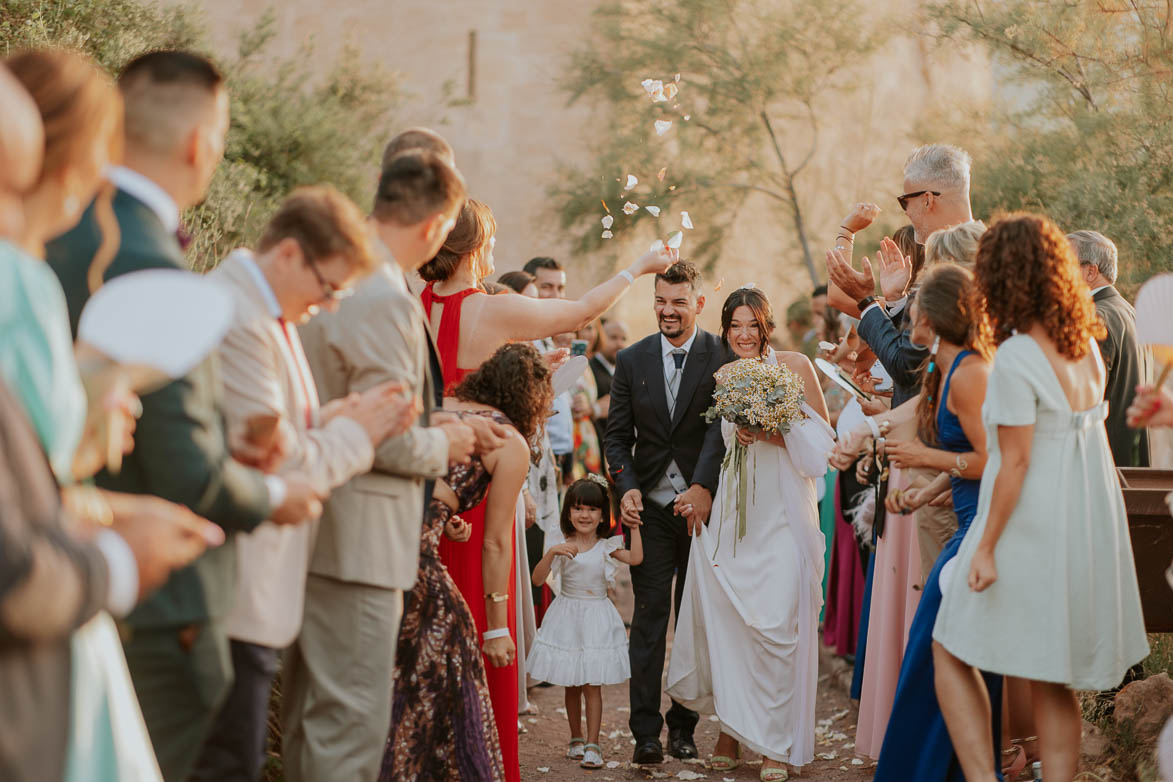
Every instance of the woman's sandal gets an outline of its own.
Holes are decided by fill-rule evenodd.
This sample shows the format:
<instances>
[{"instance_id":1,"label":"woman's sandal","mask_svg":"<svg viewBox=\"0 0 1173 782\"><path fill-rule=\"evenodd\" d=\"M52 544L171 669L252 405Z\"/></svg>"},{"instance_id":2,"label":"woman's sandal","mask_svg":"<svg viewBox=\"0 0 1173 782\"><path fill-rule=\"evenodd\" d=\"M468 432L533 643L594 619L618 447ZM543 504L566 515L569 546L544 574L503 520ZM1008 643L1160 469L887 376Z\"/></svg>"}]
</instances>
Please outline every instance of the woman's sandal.
<instances>
[{"instance_id":1,"label":"woman's sandal","mask_svg":"<svg viewBox=\"0 0 1173 782\"><path fill-rule=\"evenodd\" d=\"M1002 751L1002 773L1005 779L1009 782L1016 779L1021 772L1026 768L1027 762L1027 756L1024 748L1020 745L1016 744L1010 748ZM1013 759L1007 766L1006 761L1013 756Z\"/></svg>"},{"instance_id":2,"label":"woman's sandal","mask_svg":"<svg viewBox=\"0 0 1173 782\"><path fill-rule=\"evenodd\" d=\"M585 769L599 769L603 768L603 759L600 745L589 743L584 745L584 753L583 758L580 763L580 766Z\"/></svg>"},{"instance_id":3,"label":"woman's sandal","mask_svg":"<svg viewBox=\"0 0 1173 782\"><path fill-rule=\"evenodd\" d=\"M584 756L586 741L581 738L572 738L569 742L566 754L566 758L574 760L581 760Z\"/></svg>"},{"instance_id":4,"label":"woman's sandal","mask_svg":"<svg viewBox=\"0 0 1173 782\"><path fill-rule=\"evenodd\" d=\"M709 761L709 768L714 771L723 772L729 772L734 770L741 765L741 748L738 746L734 756L716 755L711 755Z\"/></svg>"},{"instance_id":5,"label":"woman's sandal","mask_svg":"<svg viewBox=\"0 0 1173 782\"><path fill-rule=\"evenodd\" d=\"M778 767L768 768L763 767L760 773L759 777L762 782L786 782L789 778L789 773L787 769Z\"/></svg>"}]
</instances>

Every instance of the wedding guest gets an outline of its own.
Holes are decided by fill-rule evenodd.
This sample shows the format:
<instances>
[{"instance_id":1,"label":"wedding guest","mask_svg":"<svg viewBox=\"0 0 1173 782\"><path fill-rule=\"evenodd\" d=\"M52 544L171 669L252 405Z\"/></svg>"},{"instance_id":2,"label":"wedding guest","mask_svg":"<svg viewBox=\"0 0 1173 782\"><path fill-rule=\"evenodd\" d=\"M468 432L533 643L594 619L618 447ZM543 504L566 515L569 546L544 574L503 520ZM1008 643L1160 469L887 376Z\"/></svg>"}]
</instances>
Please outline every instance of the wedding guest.
<instances>
[{"instance_id":1,"label":"wedding guest","mask_svg":"<svg viewBox=\"0 0 1173 782\"><path fill-rule=\"evenodd\" d=\"M1106 426L1113 457L1117 466L1147 467L1149 463L1148 435L1146 429L1133 430L1127 425L1126 413L1137 388L1146 377L1146 359L1137 341L1134 307L1114 288L1118 272L1118 252L1115 244L1099 232L1083 230L1066 235L1079 262L1081 279L1091 293L1097 314L1105 324L1108 335L1099 343L1107 374L1105 397L1109 404Z\"/></svg>"},{"instance_id":2,"label":"wedding guest","mask_svg":"<svg viewBox=\"0 0 1173 782\"><path fill-rule=\"evenodd\" d=\"M285 451L278 473L305 475L323 495L371 467L375 446L410 426L419 413L418 402L402 393L402 384L388 383L321 409L295 325L306 321L320 310L335 311L357 282L373 271L377 263L364 217L346 197L330 187L304 187L290 195L267 224L255 251L236 249L208 276L233 293L235 320L219 351L226 421L230 428L244 428L257 418L273 421ZM210 732L191 780L259 780L264 766L268 706L279 650L291 644L300 628L308 558L314 541L312 526L282 527L266 523L237 537L236 602L226 620L234 672L232 687Z\"/></svg>"},{"instance_id":3,"label":"wedding guest","mask_svg":"<svg viewBox=\"0 0 1173 782\"><path fill-rule=\"evenodd\" d=\"M621 321L610 318L604 319L601 331L603 336L599 350L595 351L590 360L590 368L594 376L598 395L596 407L597 413L594 422L600 444L604 444L602 458L604 474L606 470L605 437L610 400L610 393L617 355L627 344L628 332L626 325Z\"/></svg>"},{"instance_id":4,"label":"wedding guest","mask_svg":"<svg viewBox=\"0 0 1173 782\"><path fill-rule=\"evenodd\" d=\"M887 451L893 467L926 467L937 475L926 487L908 490L891 502L908 510L923 507L947 492L960 524L930 570L909 634L892 711L882 745L877 772L878 780L932 779L937 780L963 780L933 688L932 629L941 602L940 573L945 564L956 555L977 509L980 480L986 461L986 434L981 415L991 350L970 305L973 291L973 273L952 263L933 265L924 276L913 306L913 340L932 347L916 409L917 437L906 441L888 440ZM1002 680L997 674L984 674L992 705L993 735L1000 735ZM992 744L987 751L996 757L997 749Z\"/></svg>"},{"instance_id":5,"label":"wedding guest","mask_svg":"<svg viewBox=\"0 0 1173 782\"><path fill-rule=\"evenodd\" d=\"M0 238L18 240L23 231L23 194L35 184L41 169L44 143L44 133L37 106L20 83L11 75L6 66L0 64L0 100L6 107L5 116L0 125Z\"/></svg>"},{"instance_id":6,"label":"wedding guest","mask_svg":"<svg viewBox=\"0 0 1173 782\"><path fill-rule=\"evenodd\" d=\"M376 447L372 470L358 475L334 491L327 503L309 565L302 628L284 659L282 712L285 778L293 782L317 782L338 779L371 781L377 778L391 719L391 691L403 592L416 582L422 513L431 490L424 480L444 476L451 462L466 463L475 445L475 432L466 424L449 419L430 427L436 397L433 384L443 384L430 356L427 326L405 277L433 256L446 237L466 196L463 180L453 168L430 152L396 155L381 174L372 212L375 231L391 257L371 274L337 312L322 312L302 327L300 334L320 399L329 402L391 382L400 383L424 403L417 425Z\"/></svg>"},{"instance_id":7,"label":"wedding guest","mask_svg":"<svg viewBox=\"0 0 1173 782\"><path fill-rule=\"evenodd\" d=\"M565 541L548 549L533 574L534 584L543 583L552 572L560 577L561 591L553 603L526 662L534 677L565 688L565 702L571 737L565 757L579 761L583 769L603 769L604 761L600 740L603 686L623 683L630 678L627 637L619 612L607 597L608 587L614 586L618 561L636 567L642 560L642 543L638 527L632 529L630 551L625 549L623 536L612 537L611 500L606 479L595 474L573 482L565 496L560 524ZM585 701L586 733L581 719Z\"/></svg>"},{"instance_id":8,"label":"wedding guest","mask_svg":"<svg viewBox=\"0 0 1173 782\"><path fill-rule=\"evenodd\" d=\"M989 381L982 418L987 430L989 455L974 522L951 567L942 574L942 601L933 634L936 693L966 780L996 780L992 743L990 701L973 668L1029 679L1042 760L1049 781L1070 782L1078 769L1081 713L1073 690L1105 690L1117 686L1130 666L1149 654L1124 506L1106 435L1105 370L1095 342L1106 334L1089 297L1080 294L1079 266L1068 241L1053 223L1035 215L1017 215L997 223L983 236L976 263L979 317L998 347Z\"/></svg>"},{"instance_id":9,"label":"wedding guest","mask_svg":"<svg viewBox=\"0 0 1173 782\"><path fill-rule=\"evenodd\" d=\"M610 475L621 494L620 509L625 527L641 527L644 546L644 561L631 569L635 603L630 636L630 728L635 740L633 763L662 763L661 729L665 721L660 712L662 677L669 617L674 606L679 618L688 567L689 534L708 519L725 450L719 422L705 423L702 415L712 402L715 372L727 362L728 353L718 337L700 329L696 322L705 305L699 270L690 262L677 262L655 278L654 309L660 330L619 352L612 387L606 443ZM698 719L696 712L674 700L666 716L669 732L668 753L679 759L698 757L693 735Z\"/></svg>"},{"instance_id":10,"label":"wedding guest","mask_svg":"<svg viewBox=\"0 0 1173 782\"><path fill-rule=\"evenodd\" d=\"M716 772L732 772L740 763L742 745L764 756L759 778L767 782L783 782L790 777L785 764L799 767L814 761L816 692L818 676L818 613L822 602L823 540L818 529L817 482L825 474L834 434L814 366L802 353L774 351L767 343L775 325L768 300L757 288L738 288L726 298L721 315L722 341L740 359L752 359L787 369L802 382L802 419L785 434L771 434L721 421L720 427L727 448L735 439L748 449L749 479L756 488L743 509L730 502L738 476L731 468L722 470L709 524L695 529L667 679L667 693L683 705L717 714L721 731L709 765ZM769 591L759 588L762 573L771 572ZM738 515L746 519L744 538L739 530ZM730 364L717 372L718 383Z\"/></svg>"},{"instance_id":11,"label":"wedding guest","mask_svg":"<svg viewBox=\"0 0 1173 782\"><path fill-rule=\"evenodd\" d=\"M454 151L449 143L444 137L428 128L420 127L413 127L401 132L391 139L384 149L382 157L381 170L386 168L394 158L406 152L429 153L434 154L449 165L455 168L455 162Z\"/></svg>"},{"instance_id":12,"label":"wedding guest","mask_svg":"<svg viewBox=\"0 0 1173 782\"><path fill-rule=\"evenodd\" d=\"M442 779L504 780L505 771L481 653L482 645L491 665L500 667L517 653L507 626L504 601L480 601L489 629L479 633L472 611L438 557L441 534L466 546L473 529L457 515L488 499L479 554L483 561L483 593L504 595L510 572L510 536L517 496L528 472L531 444L536 440L552 394L549 371L535 349L523 343L504 346L475 372L464 379L444 405L462 417L486 416L509 428L509 436L499 448L476 455L469 463L453 466L437 487L427 510L421 542L419 578L406 600L396 659L391 727L379 777L386 782L425 782Z\"/></svg>"},{"instance_id":13,"label":"wedding guest","mask_svg":"<svg viewBox=\"0 0 1173 782\"><path fill-rule=\"evenodd\" d=\"M504 273L498 279L499 283L506 286L515 292L531 298L538 298L538 292L535 279L531 274L521 270L517 270Z\"/></svg>"},{"instance_id":14,"label":"wedding guest","mask_svg":"<svg viewBox=\"0 0 1173 782\"><path fill-rule=\"evenodd\" d=\"M201 201L222 154L228 119L228 96L220 73L203 57L180 51L155 51L131 61L118 78L125 109L125 166L108 170L114 186L113 211L121 240L113 256L94 259L103 252L100 226L107 220L103 198L92 204L76 227L49 245L48 258L65 291L74 328L90 294L103 280L150 268L187 269L176 236L180 210ZM232 591L234 546L231 541L171 577L166 585L127 616L123 648L163 775L169 782L186 779L221 701L230 687L232 671L224 620ZM234 460L228 450L218 403L216 364L209 359L183 378L141 398L144 412L136 430L136 448L117 475L102 471L95 481L103 488L137 494L153 494L189 507L230 532L250 531L266 518L282 524L303 522L321 513L317 492L301 478L267 476Z\"/></svg>"},{"instance_id":15,"label":"wedding guest","mask_svg":"<svg viewBox=\"0 0 1173 782\"><path fill-rule=\"evenodd\" d=\"M576 381L572 390L573 442L572 463L568 478L579 479L591 474L602 474L601 441L594 424L599 394L593 372L585 371ZM576 331L574 335L575 340L586 343L584 355L590 361L605 338L599 320L595 319Z\"/></svg>"}]
</instances>

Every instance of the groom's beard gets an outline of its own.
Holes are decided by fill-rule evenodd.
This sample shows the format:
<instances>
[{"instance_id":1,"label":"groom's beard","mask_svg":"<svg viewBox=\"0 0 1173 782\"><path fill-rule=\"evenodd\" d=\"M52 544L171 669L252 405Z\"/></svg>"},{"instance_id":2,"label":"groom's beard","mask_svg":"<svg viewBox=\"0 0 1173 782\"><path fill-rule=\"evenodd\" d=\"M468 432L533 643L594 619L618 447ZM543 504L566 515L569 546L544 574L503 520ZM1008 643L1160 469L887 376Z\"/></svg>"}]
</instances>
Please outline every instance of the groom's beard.
<instances>
[{"instance_id":1,"label":"groom's beard","mask_svg":"<svg viewBox=\"0 0 1173 782\"><path fill-rule=\"evenodd\" d=\"M666 337L670 339L680 337L693 327L691 323L685 326L682 318L675 316L672 318L666 318L660 315L658 322L660 332Z\"/></svg>"}]
</instances>

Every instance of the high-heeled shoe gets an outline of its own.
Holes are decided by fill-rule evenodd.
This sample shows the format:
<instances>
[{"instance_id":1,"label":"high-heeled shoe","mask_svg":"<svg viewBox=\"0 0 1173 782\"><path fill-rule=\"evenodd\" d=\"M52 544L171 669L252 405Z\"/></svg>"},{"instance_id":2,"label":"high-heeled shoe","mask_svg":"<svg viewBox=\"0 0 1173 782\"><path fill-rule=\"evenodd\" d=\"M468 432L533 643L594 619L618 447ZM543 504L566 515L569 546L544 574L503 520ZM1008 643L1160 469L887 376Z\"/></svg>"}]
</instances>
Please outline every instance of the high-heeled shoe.
<instances>
[{"instance_id":1,"label":"high-heeled shoe","mask_svg":"<svg viewBox=\"0 0 1173 782\"><path fill-rule=\"evenodd\" d=\"M775 767L773 768L763 768L760 773L759 778L762 782L786 782L789 778L789 773L786 768Z\"/></svg>"},{"instance_id":2,"label":"high-heeled shoe","mask_svg":"<svg viewBox=\"0 0 1173 782\"><path fill-rule=\"evenodd\" d=\"M1027 756L1024 748L1020 745L1015 744L1010 748L1002 751L1002 760L1003 764L1001 770L1004 778L1009 782L1013 782L1026 767L1027 763ZM1012 756L1014 759L1007 765L1006 760Z\"/></svg>"}]
</instances>

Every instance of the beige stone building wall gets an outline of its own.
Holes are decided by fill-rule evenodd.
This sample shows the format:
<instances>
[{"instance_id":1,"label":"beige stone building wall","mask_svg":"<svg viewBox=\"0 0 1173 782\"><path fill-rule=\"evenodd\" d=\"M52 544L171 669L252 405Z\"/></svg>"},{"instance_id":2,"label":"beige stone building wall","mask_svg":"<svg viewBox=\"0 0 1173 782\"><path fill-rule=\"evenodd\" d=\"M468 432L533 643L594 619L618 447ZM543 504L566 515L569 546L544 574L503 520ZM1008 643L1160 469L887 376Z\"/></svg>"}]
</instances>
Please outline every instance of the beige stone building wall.
<instances>
[{"instance_id":1,"label":"beige stone building wall","mask_svg":"<svg viewBox=\"0 0 1173 782\"><path fill-rule=\"evenodd\" d=\"M568 108L558 82L568 53L589 33L593 3L589 0L286 0L274 6L270 0L198 0L218 46L229 52L239 30L246 29L271 5L277 13L278 53L291 54L310 38L326 63L346 44L356 46L362 55L401 73L410 98L402 115L403 124L428 124L448 136L474 195L493 206L499 225L496 255L499 272L518 267L537 254L559 256L570 268L572 294L613 273L615 256L622 262L644 250L653 237L638 237L625 247L610 245L608 256L574 258L544 195L559 163L585 163L584 140L606 134L606 118L584 104ZM875 200L886 210L880 221L891 230L901 223L894 197L900 192L902 162L915 141L912 130L956 110L989 100L993 72L984 58L955 53L931 53L924 43L912 36L891 40L878 58L857 68L858 90L826 106L816 159L797 182L806 193L807 219L817 254L831 237L848 206L859 199ZM791 223L766 203L756 203L745 210L715 274L728 289L752 280L769 295L778 311L811 287L798 253ZM643 279L616 309L638 334L652 330L650 283ZM878 18L901 19L915 13L918 0L881 0L870 5ZM722 293L711 292L704 325L715 329ZM466 106L448 106L448 98L470 98ZM476 36L470 70L470 33ZM874 20L843 20L856 25ZM644 75L633 74L633 88Z\"/></svg>"}]
</instances>

